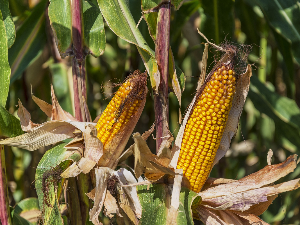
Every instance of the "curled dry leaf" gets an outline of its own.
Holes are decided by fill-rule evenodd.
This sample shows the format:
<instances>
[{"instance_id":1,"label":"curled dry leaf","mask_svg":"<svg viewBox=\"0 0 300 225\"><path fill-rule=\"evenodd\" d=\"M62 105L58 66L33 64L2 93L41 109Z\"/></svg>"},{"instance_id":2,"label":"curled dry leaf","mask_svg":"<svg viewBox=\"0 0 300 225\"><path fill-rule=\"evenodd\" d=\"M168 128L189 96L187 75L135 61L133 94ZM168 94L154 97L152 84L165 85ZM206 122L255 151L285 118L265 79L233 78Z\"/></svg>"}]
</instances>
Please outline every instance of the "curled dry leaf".
<instances>
[{"instance_id":1,"label":"curled dry leaf","mask_svg":"<svg viewBox=\"0 0 300 225\"><path fill-rule=\"evenodd\" d=\"M229 222L233 224L251 224L256 221L264 224L264 222L257 217L263 213L277 196L280 193L293 190L300 187L300 179L297 179L275 185L272 183L292 172L296 167L296 154L287 158L287 160L279 164L273 165L269 165L257 172L243 178L237 181L224 182L224 180L218 183L218 179L210 182L204 186L203 190L198 194L202 199L201 203L195 209L197 212L194 216L199 218L207 224L228 224Z\"/></svg>"},{"instance_id":2,"label":"curled dry leaf","mask_svg":"<svg viewBox=\"0 0 300 225\"><path fill-rule=\"evenodd\" d=\"M137 193L135 185L137 182L134 176L127 170L123 168L117 171L113 171L112 169L106 167L102 167L95 170L96 180L96 188L86 195L95 202L93 208L90 212L90 216L91 220L94 224L100 224L97 218L104 205L104 211L108 217L112 217L112 214L116 214L119 216L125 216L129 218L133 224L137 224L142 214L142 209Z\"/></svg>"},{"instance_id":3,"label":"curled dry leaf","mask_svg":"<svg viewBox=\"0 0 300 225\"><path fill-rule=\"evenodd\" d=\"M39 126L39 124L33 123L31 120L31 116L29 112L27 110L23 105L19 99L18 102L19 107L17 113L20 120L22 130L26 132L29 132L34 128L38 126Z\"/></svg>"},{"instance_id":4,"label":"curled dry leaf","mask_svg":"<svg viewBox=\"0 0 300 225\"><path fill-rule=\"evenodd\" d=\"M100 167L102 168L95 169L96 182L95 195L94 200L94 204L93 208L89 211L90 221L91 221L96 225L103 224L101 223L100 223L98 218L103 206L106 194L107 188L107 183L108 179L113 172L113 170L109 168L105 167Z\"/></svg>"},{"instance_id":5,"label":"curled dry leaf","mask_svg":"<svg viewBox=\"0 0 300 225\"><path fill-rule=\"evenodd\" d=\"M135 186L126 186L126 187L123 185L133 185L137 183L136 179L135 178L132 174L132 173L127 170L123 168L122 168L114 173L118 177L124 191L129 201L129 203L135 214L138 219L140 219L142 215L142 207L139 200Z\"/></svg>"},{"instance_id":6,"label":"curled dry leaf","mask_svg":"<svg viewBox=\"0 0 300 225\"><path fill-rule=\"evenodd\" d=\"M134 167L136 177L140 177L143 173L148 180L155 181L159 179L166 174L168 174L174 176L175 174L173 170L167 167L168 163L164 165L160 163L159 157L153 154L152 153L149 148L147 144L143 139L139 133L136 133L132 135L135 142L134 150L135 162L135 169Z\"/></svg>"},{"instance_id":7,"label":"curled dry leaf","mask_svg":"<svg viewBox=\"0 0 300 225\"><path fill-rule=\"evenodd\" d=\"M123 152L121 156L120 156L118 160L116 160L115 165L114 163L113 168L115 168L119 162L120 163L121 163L126 160L129 156L133 155L134 151L134 145L136 144L132 144L127 150ZM153 124L148 131L146 131L142 134L142 138L146 141L151 134L153 133L155 126L155 124Z\"/></svg>"},{"instance_id":8,"label":"curled dry leaf","mask_svg":"<svg viewBox=\"0 0 300 225\"><path fill-rule=\"evenodd\" d=\"M74 137L74 133L75 127L67 122L63 121L50 121L45 123L44 123L39 126L34 128L29 132L22 135L16 137L10 138L0 141L0 144L14 146L32 151L42 147L47 146L51 144L54 144L63 140Z\"/></svg>"}]
</instances>

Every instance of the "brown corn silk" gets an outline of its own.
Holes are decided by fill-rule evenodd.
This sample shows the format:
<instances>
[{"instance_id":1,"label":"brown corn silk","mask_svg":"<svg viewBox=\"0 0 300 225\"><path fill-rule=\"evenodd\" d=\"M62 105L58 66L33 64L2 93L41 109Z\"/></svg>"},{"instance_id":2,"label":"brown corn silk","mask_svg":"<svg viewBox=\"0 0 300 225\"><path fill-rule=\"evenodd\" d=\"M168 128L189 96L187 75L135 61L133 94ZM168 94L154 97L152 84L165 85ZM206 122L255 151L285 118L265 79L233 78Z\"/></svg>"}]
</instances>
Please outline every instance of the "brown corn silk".
<instances>
[{"instance_id":1,"label":"brown corn silk","mask_svg":"<svg viewBox=\"0 0 300 225\"><path fill-rule=\"evenodd\" d=\"M234 53L226 53L228 58L225 62L219 63L208 76L205 82L197 94L198 96L188 119L184 132L181 144L181 148L178 160L177 167L179 169L183 169L184 176L189 180L191 190L199 193L207 178L212 168L215 157L220 144L232 104L233 97L235 93L237 76L234 71L233 65Z\"/></svg>"},{"instance_id":2,"label":"brown corn silk","mask_svg":"<svg viewBox=\"0 0 300 225\"><path fill-rule=\"evenodd\" d=\"M128 77L120 87L105 109L97 123L96 127L98 132L97 136L103 144L103 156L98 163L99 166L110 166L115 163L111 159L117 159L120 155L138 120L144 107L147 93L147 73L140 73L137 69L133 74Z\"/></svg>"}]
</instances>

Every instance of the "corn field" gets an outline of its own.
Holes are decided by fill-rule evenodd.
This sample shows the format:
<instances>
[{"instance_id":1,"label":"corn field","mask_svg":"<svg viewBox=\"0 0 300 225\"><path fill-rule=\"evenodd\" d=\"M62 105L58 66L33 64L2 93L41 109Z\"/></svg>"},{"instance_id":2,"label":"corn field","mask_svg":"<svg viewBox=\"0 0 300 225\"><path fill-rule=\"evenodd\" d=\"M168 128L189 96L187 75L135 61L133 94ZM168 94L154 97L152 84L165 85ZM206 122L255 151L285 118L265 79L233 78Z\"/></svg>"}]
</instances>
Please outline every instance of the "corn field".
<instances>
[{"instance_id":1,"label":"corn field","mask_svg":"<svg viewBox=\"0 0 300 225\"><path fill-rule=\"evenodd\" d=\"M0 224L28 225L33 224L158 224L300 224L300 169L299 165L300 142L300 3L295 0L121 0L0 0L0 166Z\"/></svg>"}]
</instances>

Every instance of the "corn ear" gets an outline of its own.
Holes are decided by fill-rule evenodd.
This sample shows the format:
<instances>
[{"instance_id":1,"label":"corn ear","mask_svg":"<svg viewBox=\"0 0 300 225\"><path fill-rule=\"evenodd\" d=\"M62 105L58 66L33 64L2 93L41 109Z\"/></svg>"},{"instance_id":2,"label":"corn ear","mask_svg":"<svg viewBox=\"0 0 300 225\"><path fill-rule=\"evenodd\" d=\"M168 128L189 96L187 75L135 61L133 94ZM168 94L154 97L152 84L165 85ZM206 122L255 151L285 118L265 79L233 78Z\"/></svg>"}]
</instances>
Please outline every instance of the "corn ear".
<instances>
[{"instance_id":1,"label":"corn ear","mask_svg":"<svg viewBox=\"0 0 300 225\"><path fill-rule=\"evenodd\" d=\"M236 76L232 64L221 65L214 70L203 85L197 97L186 124L182 139L180 152L177 164L177 169L183 169L184 176L189 180L191 189L196 192L199 192L204 184L211 170L226 124L229 112L232 106L232 102L236 87Z\"/></svg>"},{"instance_id":2,"label":"corn ear","mask_svg":"<svg viewBox=\"0 0 300 225\"><path fill-rule=\"evenodd\" d=\"M137 69L133 74L128 77L120 87L105 109L97 123L96 127L98 132L97 136L103 144L103 155L99 161L97 166L104 166L111 167L115 165L115 161L121 154L140 116L145 104L147 91L147 73L140 73Z\"/></svg>"}]
</instances>

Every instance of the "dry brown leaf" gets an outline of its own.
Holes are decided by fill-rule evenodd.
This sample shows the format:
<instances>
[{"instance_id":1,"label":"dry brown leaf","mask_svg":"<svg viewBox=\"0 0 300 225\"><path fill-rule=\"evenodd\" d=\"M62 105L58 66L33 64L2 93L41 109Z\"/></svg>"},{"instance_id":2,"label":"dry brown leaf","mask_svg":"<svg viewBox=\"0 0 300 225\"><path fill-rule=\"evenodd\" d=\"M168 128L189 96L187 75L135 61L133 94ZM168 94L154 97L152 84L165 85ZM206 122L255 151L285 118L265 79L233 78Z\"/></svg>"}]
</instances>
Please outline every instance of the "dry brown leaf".
<instances>
[{"instance_id":1,"label":"dry brown leaf","mask_svg":"<svg viewBox=\"0 0 300 225\"><path fill-rule=\"evenodd\" d=\"M118 178L122 186L122 188L126 194L130 206L133 210L137 218L140 219L142 215L142 207L139 200L137 193L136 187L134 186L123 186L126 185L133 185L137 184L137 182L135 178L130 171L127 170L123 168L122 168L115 172L115 174Z\"/></svg>"},{"instance_id":2,"label":"dry brown leaf","mask_svg":"<svg viewBox=\"0 0 300 225\"><path fill-rule=\"evenodd\" d=\"M103 206L107 189L107 183L108 179L113 172L113 170L109 168L105 167L100 168L96 169L95 168L96 184L95 193L94 204L93 208L89 211L90 221L91 221L96 225L103 224L101 223L100 223L98 218Z\"/></svg>"},{"instance_id":3,"label":"dry brown leaf","mask_svg":"<svg viewBox=\"0 0 300 225\"><path fill-rule=\"evenodd\" d=\"M39 124L33 123L31 120L31 116L29 112L27 110L22 104L20 100L18 100L19 107L17 113L20 120L22 130L28 132L29 132L34 128L38 126L39 126Z\"/></svg>"},{"instance_id":4,"label":"dry brown leaf","mask_svg":"<svg viewBox=\"0 0 300 225\"><path fill-rule=\"evenodd\" d=\"M134 150L134 145L136 144L132 144L126 151L124 151L117 161L115 163L113 167L114 168L116 167L118 163L120 163L124 161L130 156L133 154ZM151 134L153 133L155 126L155 124L153 124L148 131L146 131L142 134L142 138L146 141Z\"/></svg>"},{"instance_id":5,"label":"dry brown leaf","mask_svg":"<svg viewBox=\"0 0 300 225\"><path fill-rule=\"evenodd\" d=\"M65 170L60 176L63 178L75 177L81 173L81 169L79 169L78 165L77 167L77 162L75 162Z\"/></svg>"},{"instance_id":6,"label":"dry brown leaf","mask_svg":"<svg viewBox=\"0 0 300 225\"><path fill-rule=\"evenodd\" d=\"M254 224L258 223L263 224L268 224L256 217L263 213L280 193L288 191L294 190L300 187L300 178L279 184L273 186L273 183L289 173L293 172L296 166L297 155L292 155L283 162L275 165L269 165L257 172L243 178L237 181L222 179L209 179L202 192L198 194L201 198L201 203L193 209L199 214L197 215L205 224Z\"/></svg>"},{"instance_id":7,"label":"dry brown leaf","mask_svg":"<svg viewBox=\"0 0 300 225\"><path fill-rule=\"evenodd\" d=\"M160 164L156 155L152 154L148 146L139 133L136 133L132 135L135 142L134 150L135 160L135 169L134 167L136 177L140 177L144 172L146 178L149 180L155 181L159 179L165 174L169 174L174 175L174 171Z\"/></svg>"},{"instance_id":8,"label":"dry brown leaf","mask_svg":"<svg viewBox=\"0 0 300 225\"><path fill-rule=\"evenodd\" d=\"M209 44L207 43L205 43L205 48L203 52L201 66L201 73L198 81L197 88L196 90L199 91L205 80L206 70L207 66L208 50Z\"/></svg>"},{"instance_id":9,"label":"dry brown leaf","mask_svg":"<svg viewBox=\"0 0 300 225\"><path fill-rule=\"evenodd\" d=\"M110 217L108 218L112 218L114 215L112 214L118 214L119 212L119 208L117 202L117 200L111 195L110 191L107 190L104 202L104 208L105 208L103 212L104 212L105 216Z\"/></svg>"},{"instance_id":10,"label":"dry brown leaf","mask_svg":"<svg viewBox=\"0 0 300 225\"><path fill-rule=\"evenodd\" d=\"M55 95L53 85L51 85L51 91L52 103L51 116L51 120L59 120L68 121L68 120L75 121L79 121L69 113L63 110L59 104L57 99Z\"/></svg>"},{"instance_id":11,"label":"dry brown leaf","mask_svg":"<svg viewBox=\"0 0 300 225\"><path fill-rule=\"evenodd\" d=\"M34 223L38 222L39 219L40 221L42 214L43 213L39 210L30 210L28 211L24 211L20 213L20 216L29 221L30 223Z\"/></svg>"},{"instance_id":12,"label":"dry brown leaf","mask_svg":"<svg viewBox=\"0 0 300 225\"><path fill-rule=\"evenodd\" d=\"M240 212L235 213L240 217L246 220L247 220L248 223L246 224L256 225L267 225L269 224L263 221L263 220L256 216L252 214L250 214ZM243 223L245 224L247 223Z\"/></svg>"},{"instance_id":13,"label":"dry brown leaf","mask_svg":"<svg viewBox=\"0 0 300 225\"><path fill-rule=\"evenodd\" d=\"M0 144L14 146L32 151L42 147L62 141L69 138L74 138L74 133L75 127L69 123L64 121L48 121L33 129L30 132L16 137L10 138L0 141Z\"/></svg>"},{"instance_id":14,"label":"dry brown leaf","mask_svg":"<svg viewBox=\"0 0 300 225\"><path fill-rule=\"evenodd\" d=\"M52 105L36 97L32 94L32 98L33 100L40 108L49 118L51 118L52 112Z\"/></svg>"},{"instance_id":15,"label":"dry brown leaf","mask_svg":"<svg viewBox=\"0 0 300 225\"><path fill-rule=\"evenodd\" d=\"M203 206L200 207L196 209L200 220L204 222L207 225L230 225L228 224L235 225L250 225L245 219L237 215L231 211L227 210L223 211L221 210L217 210L209 209Z\"/></svg>"},{"instance_id":16,"label":"dry brown leaf","mask_svg":"<svg viewBox=\"0 0 300 225\"><path fill-rule=\"evenodd\" d=\"M97 163L102 155L103 155L103 145L99 139L97 137L97 130L93 125L89 124L90 125L87 125L85 130L83 133L84 138L85 142L85 146L84 157L89 159Z\"/></svg>"},{"instance_id":17,"label":"dry brown leaf","mask_svg":"<svg viewBox=\"0 0 300 225\"><path fill-rule=\"evenodd\" d=\"M237 181L226 184L219 185L212 188L209 188L199 193L202 199L207 199L219 197L229 195L231 194L244 192L250 190L256 189L272 183L292 172L296 167L296 155L291 155L293 156L288 157L284 162L279 164L267 166L255 173L249 175Z\"/></svg>"},{"instance_id":18,"label":"dry brown leaf","mask_svg":"<svg viewBox=\"0 0 300 225\"><path fill-rule=\"evenodd\" d=\"M127 197L126 194L125 196L122 189L120 189L119 192L119 205L120 207L133 224L138 225L139 220L138 219L136 215L131 207Z\"/></svg>"}]
</instances>

